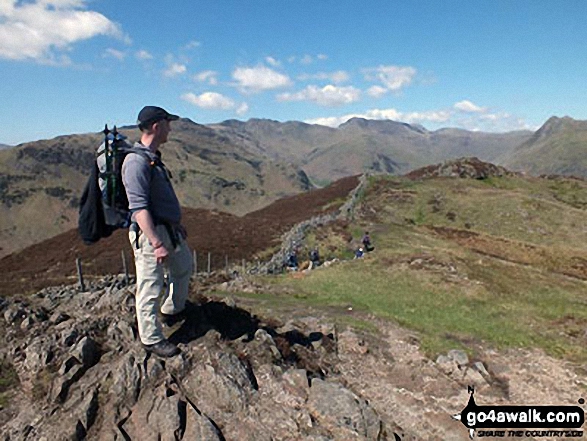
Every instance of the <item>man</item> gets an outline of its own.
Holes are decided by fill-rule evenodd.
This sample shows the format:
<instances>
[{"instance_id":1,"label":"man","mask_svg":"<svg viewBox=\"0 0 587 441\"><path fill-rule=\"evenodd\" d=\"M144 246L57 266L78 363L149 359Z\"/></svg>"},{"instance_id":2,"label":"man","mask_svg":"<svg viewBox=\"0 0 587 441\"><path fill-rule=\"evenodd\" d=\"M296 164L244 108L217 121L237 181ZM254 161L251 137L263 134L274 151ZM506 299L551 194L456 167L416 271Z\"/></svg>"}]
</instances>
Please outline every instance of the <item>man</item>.
<instances>
[{"instance_id":1,"label":"man","mask_svg":"<svg viewBox=\"0 0 587 441\"><path fill-rule=\"evenodd\" d=\"M151 161L138 154L127 154L122 167L122 176L132 214L129 238L134 251L137 278L136 307L139 335L144 348L148 351L163 357L171 357L180 353L180 349L165 338L157 316L160 305L163 318L173 322L185 308L189 285L193 264L191 253L187 245L185 229L181 225L181 212L179 203L171 183L170 174L161 161L159 149L168 139L171 121L178 120L178 116L170 114L160 107L146 106L139 113L138 122L141 133L141 140L135 144L135 148L145 149ZM168 272L168 286L160 303L160 295L164 287L164 272Z\"/></svg>"}]
</instances>

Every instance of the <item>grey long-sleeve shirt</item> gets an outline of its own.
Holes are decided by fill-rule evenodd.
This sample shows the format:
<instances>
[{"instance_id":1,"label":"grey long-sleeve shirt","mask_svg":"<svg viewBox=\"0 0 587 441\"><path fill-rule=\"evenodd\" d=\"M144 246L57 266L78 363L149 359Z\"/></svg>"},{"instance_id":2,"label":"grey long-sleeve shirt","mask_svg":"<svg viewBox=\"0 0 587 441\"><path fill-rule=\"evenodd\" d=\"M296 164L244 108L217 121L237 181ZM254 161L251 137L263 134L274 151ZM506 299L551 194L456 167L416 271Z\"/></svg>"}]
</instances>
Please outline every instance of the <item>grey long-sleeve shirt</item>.
<instances>
[{"instance_id":1,"label":"grey long-sleeve shirt","mask_svg":"<svg viewBox=\"0 0 587 441\"><path fill-rule=\"evenodd\" d=\"M181 222L181 212L180 205L167 172L163 167L153 166L141 155L130 153L125 158L122 168L122 177L129 203L129 210L133 213L142 209L148 209L155 223L166 222L178 226ZM137 142L133 147L145 149L150 157L154 160L158 157L150 152L148 148Z\"/></svg>"}]
</instances>

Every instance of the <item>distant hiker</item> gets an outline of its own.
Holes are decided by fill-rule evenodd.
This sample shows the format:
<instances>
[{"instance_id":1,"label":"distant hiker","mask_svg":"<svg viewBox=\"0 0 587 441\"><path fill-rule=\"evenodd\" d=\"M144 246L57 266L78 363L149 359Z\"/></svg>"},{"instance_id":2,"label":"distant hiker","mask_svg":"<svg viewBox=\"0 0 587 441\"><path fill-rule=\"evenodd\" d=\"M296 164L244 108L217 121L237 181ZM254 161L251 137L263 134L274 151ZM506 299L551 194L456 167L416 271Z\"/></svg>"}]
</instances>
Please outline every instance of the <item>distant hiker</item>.
<instances>
[{"instance_id":1,"label":"distant hiker","mask_svg":"<svg viewBox=\"0 0 587 441\"><path fill-rule=\"evenodd\" d=\"M297 254L296 250L292 250L289 254L286 263L286 265L290 270L297 271L299 266Z\"/></svg>"},{"instance_id":2,"label":"distant hiker","mask_svg":"<svg viewBox=\"0 0 587 441\"><path fill-rule=\"evenodd\" d=\"M355 259L362 258L364 255L364 251L362 247L360 247L355 251L355 255L354 257Z\"/></svg>"},{"instance_id":3,"label":"distant hiker","mask_svg":"<svg viewBox=\"0 0 587 441\"><path fill-rule=\"evenodd\" d=\"M309 256L310 262L309 269L312 269L319 266L321 264L319 252L317 248L315 248L309 252Z\"/></svg>"},{"instance_id":4,"label":"distant hiker","mask_svg":"<svg viewBox=\"0 0 587 441\"><path fill-rule=\"evenodd\" d=\"M122 166L122 176L132 215L129 237L134 252L137 277L136 310L140 340L147 351L163 357L170 357L180 353L180 349L165 338L157 316L160 305L163 318L170 322L180 318L186 304L189 282L193 269L192 255L185 240L187 236L186 231L181 224L181 209L170 179L170 174L160 159L159 149L168 139L171 121L178 120L178 116L170 114L160 107L146 106L138 114L138 123L142 138L133 147L144 149L151 159L150 163L143 155L133 154L127 155ZM164 283L164 273L168 274L168 284ZM160 296L165 284L165 291L160 303Z\"/></svg>"},{"instance_id":5,"label":"distant hiker","mask_svg":"<svg viewBox=\"0 0 587 441\"><path fill-rule=\"evenodd\" d=\"M368 252L372 251L374 250L374 246L372 245L370 235L368 231L365 231L365 233L362 239L362 243L365 251Z\"/></svg>"}]
</instances>

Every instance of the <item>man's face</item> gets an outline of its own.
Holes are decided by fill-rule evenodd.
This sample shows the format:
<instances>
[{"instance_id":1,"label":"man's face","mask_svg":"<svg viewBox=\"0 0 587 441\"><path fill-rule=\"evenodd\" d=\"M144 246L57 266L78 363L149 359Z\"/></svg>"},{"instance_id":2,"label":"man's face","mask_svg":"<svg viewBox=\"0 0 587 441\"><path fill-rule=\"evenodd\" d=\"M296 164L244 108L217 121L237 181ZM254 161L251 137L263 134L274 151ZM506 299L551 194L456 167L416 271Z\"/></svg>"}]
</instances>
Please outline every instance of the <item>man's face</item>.
<instances>
[{"instance_id":1,"label":"man's face","mask_svg":"<svg viewBox=\"0 0 587 441\"><path fill-rule=\"evenodd\" d=\"M161 120L156 123L155 122L156 135L159 140L160 145L168 141L168 135L171 130L170 121L166 120Z\"/></svg>"}]
</instances>

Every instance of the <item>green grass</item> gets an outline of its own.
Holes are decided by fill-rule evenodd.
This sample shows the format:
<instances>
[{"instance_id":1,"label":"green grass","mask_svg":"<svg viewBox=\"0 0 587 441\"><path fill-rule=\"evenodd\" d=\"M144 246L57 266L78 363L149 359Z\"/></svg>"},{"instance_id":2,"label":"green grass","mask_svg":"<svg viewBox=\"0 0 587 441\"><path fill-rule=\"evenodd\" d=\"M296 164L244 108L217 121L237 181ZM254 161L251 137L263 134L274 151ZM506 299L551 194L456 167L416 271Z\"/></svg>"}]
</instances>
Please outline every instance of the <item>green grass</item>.
<instances>
[{"instance_id":1,"label":"green grass","mask_svg":"<svg viewBox=\"0 0 587 441\"><path fill-rule=\"evenodd\" d=\"M325 308L348 321L349 317L363 322L368 313L418 332L423 350L432 357L453 348L475 351L477 347L516 348L541 348L548 354L571 360L587 361L587 353L583 334L587 326L587 282L581 279L581 265L587 255L587 231L584 227L585 211L576 208L585 195L580 193L587 187L571 183L555 184L548 180L508 177L485 180L443 179L415 182L395 178L371 179L370 188L378 188L377 192L367 191L361 203L377 212L376 218L366 210L366 218L358 218L348 229L354 237L360 237L365 230L370 230L377 250L365 259L343 262L330 268L312 272L301 278L285 277L271 278L269 291L286 289L289 301L315 308ZM434 233L430 226L441 226L481 234L468 239L448 238ZM410 198L398 198L398 194L408 187ZM265 302L283 302L283 297L272 300L268 293ZM447 212L455 212L456 219L447 218ZM575 277L565 277L563 272L572 273ZM411 265L418 258L423 264ZM564 196L572 203L561 202ZM351 305L354 313L346 311Z\"/></svg>"},{"instance_id":2,"label":"green grass","mask_svg":"<svg viewBox=\"0 0 587 441\"><path fill-rule=\"evenodd\" d=\"M6 362L0 362L0 406L5 407L8 403L10 390L15 387L19 384L18 377L12 365Z\"/></svg>"}]
</instances>

